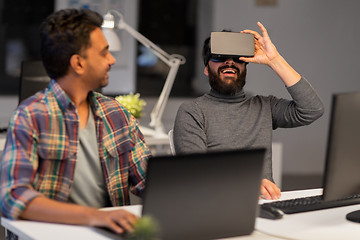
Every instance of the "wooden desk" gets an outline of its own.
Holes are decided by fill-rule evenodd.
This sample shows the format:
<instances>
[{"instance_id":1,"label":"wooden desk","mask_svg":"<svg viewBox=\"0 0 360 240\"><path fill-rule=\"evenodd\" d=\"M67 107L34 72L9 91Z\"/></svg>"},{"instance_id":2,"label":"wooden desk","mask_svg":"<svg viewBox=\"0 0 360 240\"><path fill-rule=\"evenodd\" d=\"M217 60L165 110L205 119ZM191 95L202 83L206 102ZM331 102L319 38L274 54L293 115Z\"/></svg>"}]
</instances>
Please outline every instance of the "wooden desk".
<instances>
[{"instance_id":1,"label":"wooden desk","mask_svg":"<svg viewBox=\"0 0 360 240\"><path fill-rule=\"evenodd\" d=\"M309 240L318 239L337 240L342 239L351 240L360 238L360 224L350 222L345 219L345 216L348 212L360 209L360 205L343 207L297 214L285 215L281 220L270 220L257 218L255 227L256 229L251 235L239 237L229 238L230 239L248 240L299 239ZM122 239L121 237L108 231L93 227L46 223L20 220L14 221L2 218L1 222L3 226L19 236L19 240L29 240L31 239L46 240L50 239L55 240L65 239L69 240L74 239L93 239L95 240ZM322 189L313 189L315 190L292 191L283 193L282 199L286 199L321 194ZM123 207L139 216L141 215L141 205ZM260 199L260 203L269 201Z\"/></svg>"}]
</instances>

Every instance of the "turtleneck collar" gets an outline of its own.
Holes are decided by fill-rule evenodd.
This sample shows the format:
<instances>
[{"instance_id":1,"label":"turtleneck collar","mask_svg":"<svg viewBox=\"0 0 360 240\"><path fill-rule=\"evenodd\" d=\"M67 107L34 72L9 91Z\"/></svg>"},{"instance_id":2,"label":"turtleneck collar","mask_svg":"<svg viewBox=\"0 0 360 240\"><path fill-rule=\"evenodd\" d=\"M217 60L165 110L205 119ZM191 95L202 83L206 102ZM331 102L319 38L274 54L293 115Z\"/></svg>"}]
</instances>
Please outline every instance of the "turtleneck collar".
<instances>
[{"instance_id":1,"label":"turtleneck collar","mask_svg":"<svg viewBox=\"0 0 360 240\"><path fill-rule=\"evenodd\" d=\"M236 101L243 100L246 98L245 93L243 89L235 94L236 95L228 95L222 94L218 92L213 89L211 89L209 95L215 98L220 99L232 101Z\"/></svg>"}]
</instances>

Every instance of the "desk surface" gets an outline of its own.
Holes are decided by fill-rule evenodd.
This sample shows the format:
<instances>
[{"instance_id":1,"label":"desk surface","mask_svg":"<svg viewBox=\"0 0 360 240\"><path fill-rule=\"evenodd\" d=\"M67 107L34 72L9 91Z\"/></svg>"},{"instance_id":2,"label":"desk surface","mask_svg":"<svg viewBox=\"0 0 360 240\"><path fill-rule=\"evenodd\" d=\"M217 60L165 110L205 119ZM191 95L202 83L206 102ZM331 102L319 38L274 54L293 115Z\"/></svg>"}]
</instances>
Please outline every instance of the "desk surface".
<instances>
[{"instance_id":1,"label":"desk surface","mask_svg":"<svg viewBox=\"0 0 360 240\"><path fill-rule=\"evenodd\" d=\"M285 239L304 239L308 240L319 239L336 240L343 239L345 240L360 239L360 224L347 221L345 217L347 213L357 210L360 210L360 205L350 206L321 210L295 214L285 214L281 220L269 220L261 218L257 218L255 227L257 231L275 237ZM284 199L294 198L313 195L322 194L322 189L314 189L312 190L296 191L284 193Z\"/></svg>"},{"instance_id":2,"label":"desk surface","mask_svg":"<svg viewBox=\"0 0 360 240\"><path fill-rule=\"evenodd\" d=\"M349 211L360 210L360 205L350 206L296 214L286 215L280 220L270 220L257 218L255 228L257 229L249 236L230 238L228 239L242 239L240 240L261 239L327 239L344 239L348 240L360 238L360 225L346 220L345 216ZM37 239L55 239L53 240L62 239L105 239L122 239L121 237L110 232L102 229L84 226L77 226L60 224L44 223L39 222L18 220L14 221L2 218L1 222L3 226L18 235L20 240ZM283 194L282 199L288 199L296 197L309 196L323 193L321 189L285 192ZM141 213L141 205L123 207L139 216ZM265 200L260 200L260 202L269 202Z\"/></svg>"}]
</instances>

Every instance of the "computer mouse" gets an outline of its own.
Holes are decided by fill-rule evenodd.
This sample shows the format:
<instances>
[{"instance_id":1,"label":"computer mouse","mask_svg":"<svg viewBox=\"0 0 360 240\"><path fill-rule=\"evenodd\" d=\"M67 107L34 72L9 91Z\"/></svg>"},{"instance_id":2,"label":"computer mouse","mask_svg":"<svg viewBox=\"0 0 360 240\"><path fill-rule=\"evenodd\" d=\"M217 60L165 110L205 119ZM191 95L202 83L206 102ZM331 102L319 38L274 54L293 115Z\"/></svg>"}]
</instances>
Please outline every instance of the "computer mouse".
<instances>
[{"instance_id":1,"label":"computer mouse","mask_svg":"<svg viewBox=\"0 0 360 240\"><path fill-rule=\"evenodd\" d=\"M284 213L280 210L270 206L262 204L263 205L260 205L259 213L259 217L267 219L275 220L280 219L282 218Z\"/></svg>"}]
</instances>

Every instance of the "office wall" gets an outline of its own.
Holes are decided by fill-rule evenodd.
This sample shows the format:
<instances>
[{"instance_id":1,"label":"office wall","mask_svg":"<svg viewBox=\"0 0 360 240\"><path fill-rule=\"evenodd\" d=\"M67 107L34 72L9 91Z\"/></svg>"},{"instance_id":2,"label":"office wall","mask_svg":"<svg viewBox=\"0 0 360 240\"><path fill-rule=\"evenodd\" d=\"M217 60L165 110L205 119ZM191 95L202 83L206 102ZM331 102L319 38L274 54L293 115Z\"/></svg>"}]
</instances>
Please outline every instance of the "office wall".
<instances>
[{"instance_id":1,"label":"office wall","mask_svg":"<svg viewBox=\"0 0 360 240\"><path fill-rule=\"evenodd\" d=\"M360 2L356 0L330 1L326 0L277 0L277 5L272 7L258 7L255 0L212 0L212 12L208 12L207 19L212 31L220 31L225 28L237 31L247 28L258 30L256 22L261 21L266 27L273 42L281 54L295 69L309 80L317 91L325 104L326 110L325 115L310 126L293 129L281 129L274 131L274 140L283 143L283 170L285 174L321 174L324 167L331 99L332 93L360 90L360 80L358 71L360 48L358 44L360 40L360 34L358 30ZM246 90L254 94L275 95L281 97L289 97L282 83L278 78L268 67L252 64L248 65L248 74ZM198 92L208 91L207 79L203 77L203 65L197 69L195 86Z\"/></svg>"},{"instance_id":2,"label":"office wall","mask_svg":"<svg viewBox=\"0 0 360 240\"><path fill-rule=\"evenodd\" d=\"M135 92L136 86L136 45L136 40L128 32L119 30L117 32L122 43L123 49L119 52L112 52L112 53L116 60L116 64L112 66L112 69L109 75L110 80L108 85L102 89L103 94L115 95L123 93ZM101 14L105 14L108 10L112 9L120 12L123 16L126 23L130 26L136 29L137 27L138 0L80 0L76 1L70 0L55 0L55 10L66 8L83 8L81 7L89 8L98 12Z\"/></svg>"}]
</instances>

